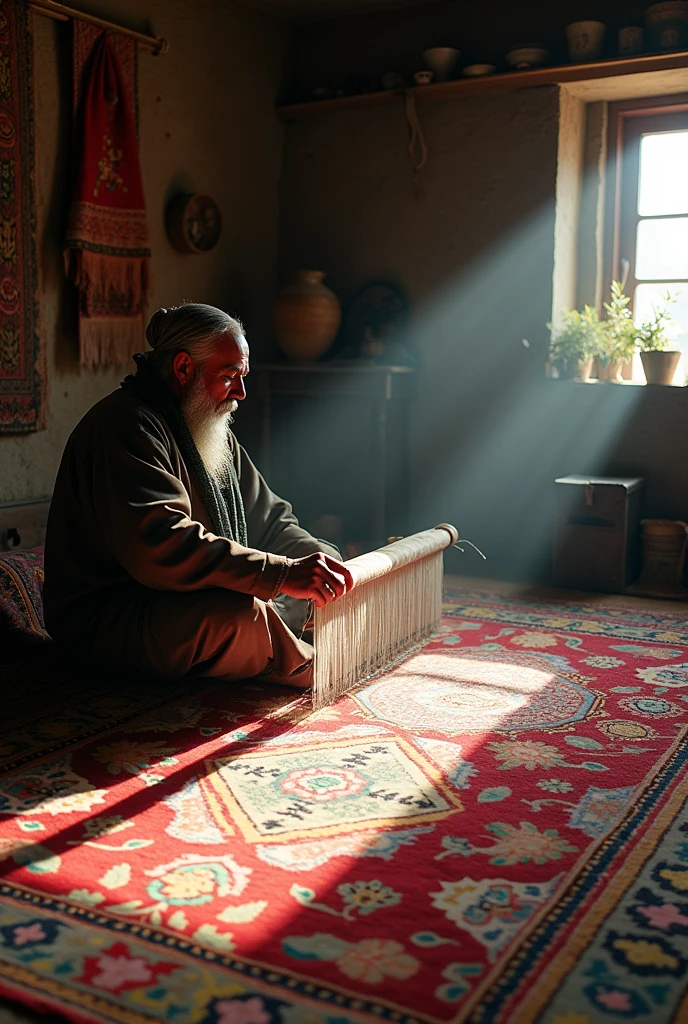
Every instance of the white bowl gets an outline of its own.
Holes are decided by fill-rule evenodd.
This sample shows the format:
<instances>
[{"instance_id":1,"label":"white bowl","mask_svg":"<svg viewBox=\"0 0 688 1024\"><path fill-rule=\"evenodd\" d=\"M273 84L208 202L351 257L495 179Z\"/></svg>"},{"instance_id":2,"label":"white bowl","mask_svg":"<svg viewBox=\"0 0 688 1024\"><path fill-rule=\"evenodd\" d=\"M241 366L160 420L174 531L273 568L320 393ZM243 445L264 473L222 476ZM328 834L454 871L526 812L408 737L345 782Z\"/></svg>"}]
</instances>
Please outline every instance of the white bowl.
<instances>
[{"instance_id":1,"label":"white bowl","mask_svg":"<svg viewBox=\"0 0 688 1024\"><path fill-rule=\"evenodd\" d=\"M424 51L422 55L425 63L434 73L436 81L446 81L449 77L454 67L458 61L461 55L461 51L450 47L436 47Z\"/></svg>"},{"instance_id":2,"label":"white bowl","mask_svg":"<svg viewBox=\"0 0 688 1024\"><path fill-rule=\"evenodd\" d=\"M491 64L472 64L463 68L462 74L467 77L476 77L489 75L495 73L496 67Z\"/></svg>"},{"instance_id":3,"label":"white bowl","mask_svg":"<svg viewBox=\"0 0 688 1024\"><path fill-rule=\"evenodd\" d=\"M518 69L523 69L541 66L547 64L550 58L550 53L546 49L531 45L512 48L506 55L506 62L511 68Z\"/></svg>"}]
</instances>

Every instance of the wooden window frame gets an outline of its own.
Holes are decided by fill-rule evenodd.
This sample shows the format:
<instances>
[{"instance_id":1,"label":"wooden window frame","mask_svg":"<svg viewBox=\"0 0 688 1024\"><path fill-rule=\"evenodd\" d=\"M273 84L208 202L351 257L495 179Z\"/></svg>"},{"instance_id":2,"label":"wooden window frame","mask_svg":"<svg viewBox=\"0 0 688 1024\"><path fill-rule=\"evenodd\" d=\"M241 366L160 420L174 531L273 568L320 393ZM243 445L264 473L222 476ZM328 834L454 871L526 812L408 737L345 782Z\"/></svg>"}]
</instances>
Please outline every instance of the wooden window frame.
<instances>
[{"instance_id":1,"label":"wooden window frame","mask_svg":"<svg viewBox=\"0 0 688 1024\"><path fill-rule=\"evenodd\" d=\"M632 295L638 282L635 276L635 239L638 221L637 206L639 174L639 137L649 130L658 131L674 130L679 127L688 128L688 92L672 96L657 97L652 99L623 101L609 105L607 171L605 270L604 295L609 296L611 282L622 278L621 259L629 259L629 270L626 287L627 293ZM628 177L629 165L631 169L632 186L624 188L624 177ZM685 123L680 126L681 118Z\"/></svg>"},{"instance_id":2,"label":"wooden window frame","mask_svg":"<svg viewBox=\"0 0 688 1024\"><path fill-rule=\"evenodd\" d=\"M635 256L637 223L639 219L637 208L639 177L639 138L652 124L652 130L661 131L684 116L688 129L688 92L674 95L622 101L608 104L608 121L604 231L603 296L608 301L612 281L623 279L621 259L629 259L629 268L625 286L626 293L632 297L638 283L635 276ZM631 381L633 373L633 360L629 360L622 369L622 378ZM624 178L628 179L629 160L635 171L631 174L632 187L624 189Z\"/></svg>"}]
</instances>

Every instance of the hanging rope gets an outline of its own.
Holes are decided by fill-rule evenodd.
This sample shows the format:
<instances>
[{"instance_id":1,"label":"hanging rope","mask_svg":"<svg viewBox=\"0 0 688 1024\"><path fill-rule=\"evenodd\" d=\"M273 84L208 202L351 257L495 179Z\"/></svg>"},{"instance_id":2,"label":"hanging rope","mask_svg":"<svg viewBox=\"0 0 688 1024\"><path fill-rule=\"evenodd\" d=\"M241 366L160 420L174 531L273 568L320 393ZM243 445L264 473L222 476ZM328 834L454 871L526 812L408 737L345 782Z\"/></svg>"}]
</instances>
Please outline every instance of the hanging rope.
<instances>
[{"instance_id":1,"label":"hanging rope","mask_svg":"<svg viewBox=\"0 0 688 1024\"><path fill-rule=\"evenodd\" d=\"M414 197L418 198L420 191L419 172L427 163L428 151L416 108L414 93L409 90L404 94L405 114L409 129L409 138L408 151L413 174Z\"/></svg>"}]
</instances>

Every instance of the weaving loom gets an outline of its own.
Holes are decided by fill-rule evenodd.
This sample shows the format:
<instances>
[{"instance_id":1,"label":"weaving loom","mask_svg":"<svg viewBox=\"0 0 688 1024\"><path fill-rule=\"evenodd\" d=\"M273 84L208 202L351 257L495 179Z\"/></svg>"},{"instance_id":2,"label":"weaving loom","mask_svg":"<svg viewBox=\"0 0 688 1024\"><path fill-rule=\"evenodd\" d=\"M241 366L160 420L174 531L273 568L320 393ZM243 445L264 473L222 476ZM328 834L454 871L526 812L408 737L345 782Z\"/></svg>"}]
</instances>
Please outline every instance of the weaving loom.
<instances>
[{"instance_id":1,"label":"weaving loom","mask_svg":"<svg viewBox=\"0 0 688 1024\"><path fill-rule=\"evenodd\" d=\"M315 666L312 701L316 709L328 704L355 685L387 668L425 640L439 626L442 606L443 550L458 541L458 531L451 525L441 524L433 529L418 533L347 561L346 565L353 577L353 585L343 598L315 610L314 629Z\"/></svg>"}]
</instances>

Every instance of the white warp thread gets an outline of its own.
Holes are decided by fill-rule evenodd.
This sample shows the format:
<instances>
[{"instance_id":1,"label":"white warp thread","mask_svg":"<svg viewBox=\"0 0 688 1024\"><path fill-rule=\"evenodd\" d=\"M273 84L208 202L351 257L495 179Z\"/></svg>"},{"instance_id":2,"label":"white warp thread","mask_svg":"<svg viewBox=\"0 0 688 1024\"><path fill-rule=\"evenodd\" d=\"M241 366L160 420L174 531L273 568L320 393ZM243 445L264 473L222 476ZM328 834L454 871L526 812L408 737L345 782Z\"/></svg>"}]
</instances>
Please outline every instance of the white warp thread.
<instances>
[{"instance_id":1,"label":"white warp thread","mask_svg":"<svg viewBox=\"0 0 688 1024\"><path fill-rule=\"evenodd\" d=\"M451 527L442 527L420 533L346 562L355 583L345 596L315 611L314 630L315 663L312 706L317 709L326 705L351 688L390 667L439 628L442 605L443 550L456 540L456 531Z\"/></svg>"}]
</instances>

